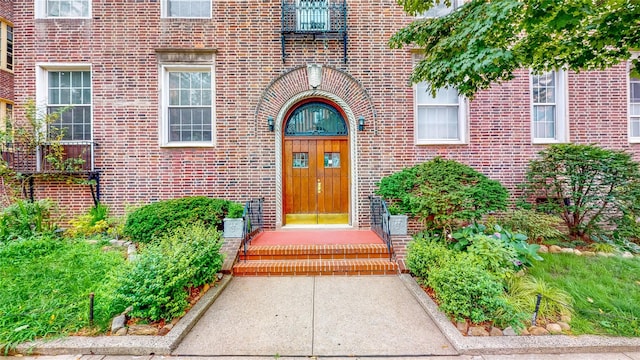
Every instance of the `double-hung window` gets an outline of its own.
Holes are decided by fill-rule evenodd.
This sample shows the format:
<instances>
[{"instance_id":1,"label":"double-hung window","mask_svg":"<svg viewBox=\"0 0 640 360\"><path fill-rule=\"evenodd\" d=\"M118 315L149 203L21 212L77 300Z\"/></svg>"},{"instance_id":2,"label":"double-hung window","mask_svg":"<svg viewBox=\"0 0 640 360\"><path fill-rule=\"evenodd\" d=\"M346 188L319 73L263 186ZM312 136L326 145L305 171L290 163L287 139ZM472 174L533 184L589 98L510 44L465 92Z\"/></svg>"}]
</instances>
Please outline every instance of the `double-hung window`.
<instances>
[{"instance_id":1,"label":"double-hung window","mask_svg":"<svg viewBox=\"0 0 640 360\"><path fill-rule=\"evenodd\" d=\"M162 0L163 8L163 17L172 18L211 18L211 11L212 7L211 0Z\"/></svg>"},{"instance_id":2,"label":"double-hung window","mask_svg":"<svg viewBox=\"0 0 640 360\"><path fill-rule=\"evenodd\" d=\"M13 103L6 100L0 99L0 130L8 134L10 133L12 125L13 111Z\"/></svg>"},{"instance_id":3,"label":"double-hung window","mask_svg":"<svg viewBox=\"0 0 640 360\"><path fill-rule=\"evenodd\" d=\"M13 31L13 27L9 23L0 20L0 69L8 70L9 71L13 71Z\"/></svg>"},{"instance_id":4,"label":"double-hung window","mask_svg":"<svg viewBox=\"0 0 640 360\"><path fill-rule=\"evenodd\" d=\"M466 139L466 111L464 98L460 96L457 90L450 88L438 89L435 96L432 96L428 83L422 82L415 85L416 141L417 144L458 144L465 143Z\"/></svg>"},{"instance_id":5,"label":"double-hung window","mask_svg":"<svg viewBox=\"0 0 640 360\"><path fill-rule=\"evenodd\" d=\"M298 31L326 31L330 30L330 17L329 4L328 0L296 0L296 6L297 12L296 16L297 20L296 26Z\"/></svg>"},{"instance_id":6,"label":"double-hung window","mask_svg":"<svg viewBox=\"0 0 640 360\"><path fill-rule=\"evenodd\" d=\"M440 3L436 3L427 11L419 15L419 17L426 18L433 18L442 17L447 15L463 5L464 0L451 0L451 5L446 5L443 0L441 0Z\"/></svg>"},{"instance_id":7,"label":"double-hung window","mask_svg":"<svg viewBox=\"0 0 640 360\"><path fill-rule=\"evenodd\" d=\"M36 5L35 9L36 17L41 18L89 18L91 15L91 0L36 0Z\"/></svg>"},{"instance_id":8,"label":"double-hung window","mask_svg":"<svg viewBox=\"0 0 640 360\"><path fill-rule=\"evenodd\" d=\"M214 109L213 92L214 86L212 66L164 66L163 71L163 127L162 142L163 146L213 146L214 130Z\"/></svg>"},{"instance_id":9,"label":"double-hung window","mask_svg":"<svg viewBox=\"0 0 640 360\"><path fill-rule=\"evenodd\" d=\"M534 143L550 143L567 141L567 130L565 73L562 71L553 71L540 74L531 74L531 89L532 139Z\"/></svg>"},{"instance_id":10,"label":"double-hung window","mask_svg":"<svg viewBox=\"0 0 640 360\"><path fill-rule=\"evenodd\" d=\"M629 137L632 142L640 142L640 77L630 75L629 82Z\"/></svg>"},{"instance_id":11,"label":"double-hung window","mask_svg":"<svg viewBox=\"0 0 640 360\"><path fill-rule=\"evenodd\" d=\"M47 133L49 138L63 141L92 141L92 84L90 67L86 65L74 66L66 65L64 66L42 66L38 67L37 88L37 104L46 104L46 112L51 115L51 121L48 125Z\"/></svg>"}]
</instances>

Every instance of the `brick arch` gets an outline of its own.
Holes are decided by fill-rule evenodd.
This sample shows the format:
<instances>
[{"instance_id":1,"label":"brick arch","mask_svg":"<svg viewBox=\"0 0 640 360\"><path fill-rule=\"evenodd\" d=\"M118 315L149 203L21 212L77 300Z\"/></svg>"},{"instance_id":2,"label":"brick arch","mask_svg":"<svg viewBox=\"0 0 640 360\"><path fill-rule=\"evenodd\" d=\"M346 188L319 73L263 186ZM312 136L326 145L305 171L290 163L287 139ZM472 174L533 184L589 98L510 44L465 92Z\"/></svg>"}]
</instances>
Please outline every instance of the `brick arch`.
<instances>
[{"instance_id":1,"label":"brick arch","mask_svg":"<svg viewBox=\"0 0 640 360\"><path fill-rule=\"evenodd\" d=\"M367 91L358 80L348 73L330 66L322 66L322 82L315 88L310 86L306 64L289 70L271 81L262 94L258 103L254 114L256 121L270 116L275 117L290 99L313 90L334 95L339 98L351 108L356 117L363 116L367 119L367 123L375 125L377 121L377 114L370 96Z\"/></svg>"},{"instance_id":2,"label":"brick arch","mask_svg":"<svg viewBox=\"0 0 640 360\"><path fill-rule=\"evenodd\" d=\"M367 92L357 80L345 72L329 67L323 67L321 82L311 87L306 66L302 66L291 70L275 79L264 91L255 113L257 119L272 116L275 120L275 144L276 182L276 229L283 225L283 213L282 146L283 128L287 112L298 103L307 99L325 99L338 106L343 113L349 129L350 157L350 176L352 180L350 187L350 225L359 228L358 204L358 166L357 149L358 145L357 118L363 116L375 124L376 113L371 100Z\"/></svg>"}]
</instances>

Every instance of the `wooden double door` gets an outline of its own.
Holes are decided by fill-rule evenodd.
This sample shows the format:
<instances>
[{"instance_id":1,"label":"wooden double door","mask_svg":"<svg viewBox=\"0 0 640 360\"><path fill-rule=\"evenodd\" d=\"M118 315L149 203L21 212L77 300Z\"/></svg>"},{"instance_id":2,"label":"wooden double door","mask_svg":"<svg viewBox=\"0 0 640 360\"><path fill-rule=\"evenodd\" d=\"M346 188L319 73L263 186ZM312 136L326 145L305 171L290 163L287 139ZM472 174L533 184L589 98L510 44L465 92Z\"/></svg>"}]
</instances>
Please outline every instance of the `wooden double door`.
<instances>
[{"instance_id":1,"label":"wooden double door","mask_svg":"<svg viewBox=\"0 0 640 360\"><path fill-rule=\"evenodd\" d=\"M285 224L349 224L349 184L350 180L349 171L349 145L347 136L321 137L290 137L284 139L284 202Z\"/></svg>"}]
</instances>

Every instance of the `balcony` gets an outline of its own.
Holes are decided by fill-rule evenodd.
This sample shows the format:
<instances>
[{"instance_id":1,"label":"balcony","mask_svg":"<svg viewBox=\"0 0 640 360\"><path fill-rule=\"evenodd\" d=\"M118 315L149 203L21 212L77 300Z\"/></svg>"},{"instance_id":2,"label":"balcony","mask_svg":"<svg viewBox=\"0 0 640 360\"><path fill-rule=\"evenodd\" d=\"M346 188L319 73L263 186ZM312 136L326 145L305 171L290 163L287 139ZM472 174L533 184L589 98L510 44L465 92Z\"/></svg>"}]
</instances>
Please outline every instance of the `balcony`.
<instances>
[{"instance_id":1,"label":"balcony","mask_svg":"<svg viewBox=\"0 0 640 360\"><path fill-rule=\"evenodd\" d=\"M91 141L66 141L59 144L46 144L35 146L18 143L10 143L4 144L1 148L2 159L6 162L7 167L19 173L30 175L39 174L90 174L95 172L94 163L94 143Z\"/></svg>"},{"instance_id":2,"label":"balcony","mask_svg":"<svg viewBox=\"0 0 640 360\"><path fill-rule=\"evenodd\" d=\"M337 39L343 41L344 57L345 64L347 60L347 11L346 0L282 0L282 24L281 28L282 58L284 63L286 59L286 40L301 36L310 37L314 39Z\"/></svg>"}]
</instances>

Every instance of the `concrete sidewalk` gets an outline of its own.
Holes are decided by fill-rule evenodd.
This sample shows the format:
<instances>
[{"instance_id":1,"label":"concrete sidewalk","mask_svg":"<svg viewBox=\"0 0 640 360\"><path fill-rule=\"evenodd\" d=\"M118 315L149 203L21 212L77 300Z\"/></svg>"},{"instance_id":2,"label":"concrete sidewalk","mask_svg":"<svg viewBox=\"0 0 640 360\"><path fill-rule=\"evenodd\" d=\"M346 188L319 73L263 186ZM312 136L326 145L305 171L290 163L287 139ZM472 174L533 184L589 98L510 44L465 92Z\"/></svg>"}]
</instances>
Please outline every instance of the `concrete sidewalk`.
<instances>
[{"instance_id":1,"label":"concrete sidewalk","mask_svg":"<svg viewBox=\"0 0 640 360\"><path fill-rule=\"evenodd\" d=\"M239 355L264 356L399 356L456 355L457 352L397 276L371 276L367 277L247 277L235 278L184 339L172 355L227 356Z\"/></svg>"}]
</instances>

